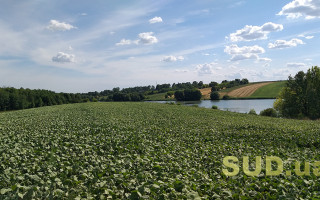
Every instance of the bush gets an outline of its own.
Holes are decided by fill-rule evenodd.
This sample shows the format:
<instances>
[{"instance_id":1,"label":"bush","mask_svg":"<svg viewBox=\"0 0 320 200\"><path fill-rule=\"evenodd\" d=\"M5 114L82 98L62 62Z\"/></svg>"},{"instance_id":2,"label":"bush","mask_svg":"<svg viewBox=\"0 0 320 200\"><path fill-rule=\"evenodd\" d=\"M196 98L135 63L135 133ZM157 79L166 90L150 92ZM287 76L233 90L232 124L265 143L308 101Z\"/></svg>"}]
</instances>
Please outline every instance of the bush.
<instances>
[{"instance_id":1,"label":"bush","mask_svg":"<svg viewBox=\"0 0 320 200\"><path fill-rule=\"evenodd\" d=\"M211 91L210 98L212 100L219 100L220 98L220 94L216 91L212 92Z\"/></svg>"},{"instance_id":2,"label":"bush","mask_svg":"<svg viewBox=\"0 0 320 200\"><path fill-rule=\"evenodd\" d=\"M257 115L256 111L253 109L251 109L248 114L255 115Z\"/></svg>"},{"instance_id":3,"label":"bush","mask_svg":"<svg viewBox=\"0 0 320 200\"><path fill-rule=\"evenodd\" d=\"M212 109L218 109L218 106L214 105L213 104Z\"/></svg>"},{"instance_id":4,"label":"bush","mask_svg":"<svg viewBox=\"0 0 320 200\"><path fill-rule=\"evenodd\" d=\"M277 117L278 115L277 116L277 111L276 110L272 108L267 108L269 109L266 109L260 112L261 117L262 116Z\"/></svg>"},{"instance_id":5,"label":"bush","mask_svg":"<svg viewBox=\"0 0 320 200\"><path fill-rule=\"evenodd\" d=\"M176 91L174 94L177 101L183 101L185 99L184 94L184 92L182 91Z\"/></svg>"},{"instance_id":6,"label":"bush","mask_svg":"<svg viewBox=\"0 0 320 200\"><path fill-rule=\"evenodd\" d=\"M202 95L200 91L201 90L195 89L186 89L188 90L184 90L185 101L197 101L201 99Z\"/></svg>"},{"instance_id":7,"label":"bush","mask_svg":"<svg viewBox=\"0 0 320 200\"><path fill-rule=\"evenodd\" d=\"M230 100L231 99L230 96L226 95L224 95L222 99L225 100Z\"/></svg>"}]
</instances>

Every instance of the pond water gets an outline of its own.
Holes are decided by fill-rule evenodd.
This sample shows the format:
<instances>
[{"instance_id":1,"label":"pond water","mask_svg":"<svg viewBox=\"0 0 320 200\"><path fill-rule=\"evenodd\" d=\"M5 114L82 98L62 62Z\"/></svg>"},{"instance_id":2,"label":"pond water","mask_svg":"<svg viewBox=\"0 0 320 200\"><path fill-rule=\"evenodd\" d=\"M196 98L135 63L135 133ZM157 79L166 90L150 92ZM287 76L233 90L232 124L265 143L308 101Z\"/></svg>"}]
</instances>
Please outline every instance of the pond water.
<instances>
[{"instance_id":1,"label":"pond water","mask_svg":"<svg viewBox=\"0 0 320 200\"><path fill-rule=\"evenodd\" d=\"M216 101L206 100L196 101L192 101L178 102L184 105L197 105L200 107L210 108L214 105L218 106L218 109L226 111L236 112L243 113L247 113L252 109L254 109L258 115L262 110L269 108L272 108L274 103L275 99L252 99L248 100L220 100ZM166 103L171 101L152 101L154 102L161 103ZM172 101L170 102L175 102L176 104L176 101Z\"/></svg>"}]
</instances>

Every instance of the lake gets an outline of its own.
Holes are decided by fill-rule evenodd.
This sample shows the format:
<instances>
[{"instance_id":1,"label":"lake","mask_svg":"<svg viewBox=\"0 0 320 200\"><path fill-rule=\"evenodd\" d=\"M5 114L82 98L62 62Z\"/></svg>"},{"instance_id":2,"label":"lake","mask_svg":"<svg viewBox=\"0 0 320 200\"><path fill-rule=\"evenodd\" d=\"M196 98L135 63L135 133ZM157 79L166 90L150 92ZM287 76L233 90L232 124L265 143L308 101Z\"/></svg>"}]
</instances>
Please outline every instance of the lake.
<instances>
[{"instance_id":1,"label":"lake","mask_svg":"<svg viewBox=\"0 0 320 200\"><path fill-rule=\"evenodd\" d=\"M243 113L247 113L252 109L254 109L258 115L262 110L269 108L272 108L274 103L275 99L249 99L247 100L221 100L213 101L209 100L193 101L184 101L178 102L184 105L197 105L200 107L211 108L213 104L214 105L218 106L218 109L226 111L236 112ZM171 102L169 101L154 101L153 102L160 103L164 103ZM172 102L176 102L177 101L170 101Z\"/></svg>"}]
</instances>

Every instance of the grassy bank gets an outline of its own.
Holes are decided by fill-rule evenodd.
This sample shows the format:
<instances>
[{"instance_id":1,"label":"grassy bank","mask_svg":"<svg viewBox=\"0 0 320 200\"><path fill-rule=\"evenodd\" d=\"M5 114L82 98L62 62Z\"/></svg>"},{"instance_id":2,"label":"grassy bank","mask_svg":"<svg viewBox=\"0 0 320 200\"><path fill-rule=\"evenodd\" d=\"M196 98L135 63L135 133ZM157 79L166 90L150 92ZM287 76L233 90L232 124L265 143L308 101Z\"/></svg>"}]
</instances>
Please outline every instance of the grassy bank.
<instances>
[{"instance_id":1,"label":"grassy bank","mask_svg":"<svg viewBox=\"0 0 320 200\"><path fill-rule=\"evenodd\" d=\"M228 199L264 199L299 198L310 199L319 196L319 178L314 175L308 176L285 176L284 173L278 176L265 176L265 163L259 177L252 177L244 174L242 166L242 156L250 156L250 162L254 161L254 156L261 156L264 162L266 156L278 156L284 161L291 159L299 161L320 161L320 153L319 122L278 119L194 107L149 103L111 103L91 103L56 106L10 112L0 114L0 139L1 143L0 154L0 186L1 190L0 199L17 199L22 196L27 199L107 199L213 199L217 198ZM233 155L239 158L240 173L233 177L227 177L222 172L222 161L224 157ZM284 163L284 170L293 169L292 161Z\"/></svg>"}]
</instances>

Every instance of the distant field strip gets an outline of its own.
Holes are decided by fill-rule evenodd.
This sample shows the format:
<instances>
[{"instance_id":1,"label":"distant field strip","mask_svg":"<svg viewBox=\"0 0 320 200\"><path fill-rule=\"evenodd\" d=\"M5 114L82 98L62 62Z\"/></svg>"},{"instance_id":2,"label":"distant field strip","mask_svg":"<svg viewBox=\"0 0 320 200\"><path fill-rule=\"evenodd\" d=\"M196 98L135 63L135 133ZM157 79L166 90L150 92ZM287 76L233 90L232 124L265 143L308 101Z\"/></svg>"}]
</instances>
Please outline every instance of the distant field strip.
<instances>
[{"instance_id":1,"label":"distant field strip","mask_svg":"<svg viewBox=\"0 0 320 200\"><path fill-rule=\"evenodd\" d=\"M209 88L204 88L200 90L205 100L206 99L210 99L211 87Z\"/></svg>"},{"instance_id":2,"label":"distant field strip","mask_svg":"<svg viewBox=\"0 0 320 200\"><path fill-rule=\"evenodd\" d=\"M250 85L236 89L228 93L229 96L232 97L248 97L252 95L256 90L266 85L268 85L274 82L264 82L266 83L261 83Z\"/></svg>"}]
</instances>

